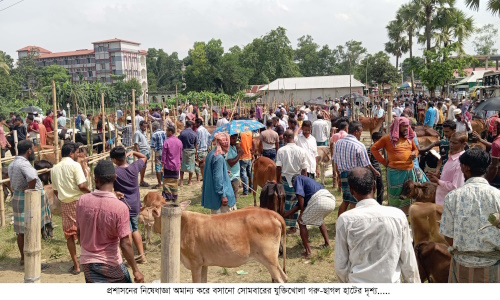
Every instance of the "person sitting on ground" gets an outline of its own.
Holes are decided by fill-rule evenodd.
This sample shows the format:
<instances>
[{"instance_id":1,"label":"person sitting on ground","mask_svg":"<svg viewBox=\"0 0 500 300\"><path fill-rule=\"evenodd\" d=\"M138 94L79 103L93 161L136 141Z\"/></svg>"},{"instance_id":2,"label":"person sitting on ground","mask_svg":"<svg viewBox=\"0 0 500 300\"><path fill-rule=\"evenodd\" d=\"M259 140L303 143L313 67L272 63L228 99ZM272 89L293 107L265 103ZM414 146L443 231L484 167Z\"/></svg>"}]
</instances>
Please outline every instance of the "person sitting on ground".
<instances>
[{"instance_id":1,"label":"person sitting on ground","mask_svg":"<svg viewBox=\"0 0 500 300\"><path fill-rule=\"evenodd\" d=\"M329 214L335 210L335 197L320 184L313 179L302 175L298 175L293 178L293 184L298 201L295 207L291 210L284 214L284 218L295 214L299 209L300 211L297 221L299 225L300 235L305 251L302 256L309 259L311 255L311 249L309 244L308 231L307 226L318 226L324 239L324 243L321 248L326 248L330 246L328 234L324 220Z\"/></svg>"},{"instance_id":2,"label":"person sitting on ground","mask_svg":"<svg viewBox=\"0 0 500 300\"><path fill-rule=\"evenodd\" d=\"M86 283L132 283L127 267L123 264L123 260L119 248L133 270L134 281L138 283L144 282L144 276L140 271L134 259L134 253L130 238L131 231L130 227L129 210L125 204L118 199L113 192L113 185L116 178L115 170L111 161L102 160L98 162L94 170L96 191L81 197L76 208L76 219L77 235L80 241L82 252L80 258L81 267L84 272Z\"/></svg>"},{"instance_id":3,"label":"person sitting on ground","mask_svg":"<svg viewBox=\"0 0 500 300\"><path fill-rule=\"evenodd\" d=\"M420 283L418 266L412 243L412 238L407 218L401 210L391 207L379 205L374 198L375 188L375 177L372 171L366 168L354 168L348 172L348 181L350 192L357 200L356 208L348 211L339 216L336 225L335 256L335 272L340 282L345 283L401 283L401 278L408 283Z\"/></svg>"},{"instance_id":4,"label":"person sitting on ground","mask_svg":"<svg viewBox=\"0 0 500 300\"><path fill-rule=\"evenodd\" d=\"M130 222L130 226L132 233L132 239L138 251L139 255L138 262L142 263L146 261L143 248L142 239L139 231L138 230L138 217L141 206L140 192L138 183L139 175L147 160L146 156L138 152L128 152L130 156L135 156L138 160L129 165L126 158L127 154L125 148L121 146L113 148L110 152L110 157L112 161L116 166L116 178L113 184L114 190L123 194L123 198L119 200L124 202L129 209Z\"/></svg>"}]
</instances>

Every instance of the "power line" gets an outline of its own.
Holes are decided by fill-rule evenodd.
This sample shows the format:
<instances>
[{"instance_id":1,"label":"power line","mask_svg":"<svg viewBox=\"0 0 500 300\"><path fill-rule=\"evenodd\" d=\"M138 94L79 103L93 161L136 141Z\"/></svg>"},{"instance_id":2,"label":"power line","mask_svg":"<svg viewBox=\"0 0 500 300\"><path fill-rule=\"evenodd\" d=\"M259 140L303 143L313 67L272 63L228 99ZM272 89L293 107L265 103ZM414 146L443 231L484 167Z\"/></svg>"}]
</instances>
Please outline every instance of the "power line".
<instances>
[{"instance_id":1,"label":"power line","mask_svg":"<svg viewBox=\"0 0 500 300\"><path fill-rule=\"evenodd\" d=\"M21 0L13 4L2 9L0 9L0 12L5 10L24 1L25 0ZM0 1L1 3L3 0Z\"/></svg>"}]
</instances>

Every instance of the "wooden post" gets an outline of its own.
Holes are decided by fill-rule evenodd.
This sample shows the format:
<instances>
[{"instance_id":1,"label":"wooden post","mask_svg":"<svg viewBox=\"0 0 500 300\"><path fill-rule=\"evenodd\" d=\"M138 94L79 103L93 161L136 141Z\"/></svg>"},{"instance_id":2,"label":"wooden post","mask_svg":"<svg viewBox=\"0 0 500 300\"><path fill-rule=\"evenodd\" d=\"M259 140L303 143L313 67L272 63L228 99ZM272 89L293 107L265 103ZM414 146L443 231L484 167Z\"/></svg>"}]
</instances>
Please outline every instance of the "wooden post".
<instances>
[{"instance_id":1,"label":"wooden post","mask_svg":"<svg viewBox=\"0 0 500 300\"><path fill-rule=\"evenodd\" d=\"M3 184L0 184L0 214L1 220L0 227L4 227L6 222L5 221L5 202L3 190ZM3 163L0 159L0 174L2 174L2 171ZM0 145L0 151L2 151L2 147Z\"/></svg>"},{"instance_id":2,"label":"wooden post","mask_svg":"<svg viewBox=\"0 0 500 300\"><path fill-rule=\"evenodd\" d=\"M85 118L87 116L86 105L85 101L84 103L84 112Z\"/></svg>"},{"instance_id":3,"label":"wooden post","mask_svg":"<svg viewBox=\"0 0 500 300\"><path fill-rule=\"evenodd\" d=\"M72 123L72 141L74 144L75 140L76 126L75 121L76 123L76 118L74 117L72 118L70 118L70 120Z\"/></svg>"},{"instance_id":4,"label":"wooden post","mask_svg":"<svg viewBox=\"0 0 500 300\"><path fill-rule=\"evenodd\" d=\"M181 209L179 205L175 204L166 204L162 206L161 213L162 230L161 231L161 283L180 283L180 240L181 218Z\"/></svg>"},{"instance_id":5,"label":"wooden post","mask_svg":"<svg viewBox=\"0 0 500 300\"><path fill-rule=\"evenodd\" d=\"M162 109L161 117L162 115L162 122L161 127L166 133L165 121L166 117L165 112L165 104L162 99L161 101Z\"/></svg>"},{"instance_id":6,"label":"wooden post","mask_svg":"<svg viewBox=\"0 0 500 300\"><path fill-rule=\"evenodd\" d=\"M24 217L25 227L24 242L25 270L24 283L41 283L41 204L41 190L30 190L25 190L25 206Z\"/></svg>"},{"instance_id":7,"label":"wooden post","mask_svg":"<svg viewBox=\"0 0 500 300\"><path fill-rule=\"evenodd\" d=\"M14 130L13 133L14 143L16 157L18 154L18 141L17 130Z\"/></svg>"},{"instance_id":8,"label":"wooden post","mask_svg":"<svg viewBox=\"0 0 500 300\"><path fill-rule=\"evenodd\" d=\"M102 143L103 148L103 152L106 152L105 145L106 147L105 131L106 133L105 126L105 115L104 98L104 93L101 93L101 97L102 115L102 121L103 139Z\"/></svg>"},{"instance_id":9,"label":"wooden post","mask_svg":"<svg viewBox=\"0 0 500 300\"><path fill-rule=\"evenodd\" d=\"M53 120L54 126L55 127L53 132L54 134L54 151L56 163L56 165L59 161L59 155L58 151L59 147L59 140L57 126L57 115L56 113L57 109L57 105L56 92L55 83L56 82L52 81L52 86L53 106L53 112L55 119Z\"/></svg>"},{"instance_id":10,"label":"wooden post","mask_svg":"<svg viewBox=\"0 0 500 300\"><path fill-rule=\"evenodd\" d=\"M176 110L175 110L177 114L177 110L179 107L178 98L177 85L176 86Z\"/></svg>"},{"instance_id":11,"label":"wooden post","mask_svg":"<svg viewBox=\"0 0 500 300\"><path fill-rule=\"evenodd\" d=\"M154 167L155 159L155 150L150 148L151 153L150 157L151 165L151 171L153 175L156 174L155 171L155 165ZM149 122L150 137L150 141L151 140L153 133L152 122Z\"/></svg>"},{"instance_id":12,"label":"wooden post","mask_svg":"<svg viewBox=\"0 0 500 300\"><path fill-rule=\"evenodd\" d=\"M210 112L211 126L215 126L213 116L213 101L211 96L210 99L211 107Z\"/></svg>"},{"instance_id":13,"label":"wooden post","mask_svg":"<svg viewBox=\"0 0 500 300\"><path fill-rule=\"evenodd\" d=\"M95 111L94 102L92 102L92 115L95 116Z\"/></svg>"}]
</instances>

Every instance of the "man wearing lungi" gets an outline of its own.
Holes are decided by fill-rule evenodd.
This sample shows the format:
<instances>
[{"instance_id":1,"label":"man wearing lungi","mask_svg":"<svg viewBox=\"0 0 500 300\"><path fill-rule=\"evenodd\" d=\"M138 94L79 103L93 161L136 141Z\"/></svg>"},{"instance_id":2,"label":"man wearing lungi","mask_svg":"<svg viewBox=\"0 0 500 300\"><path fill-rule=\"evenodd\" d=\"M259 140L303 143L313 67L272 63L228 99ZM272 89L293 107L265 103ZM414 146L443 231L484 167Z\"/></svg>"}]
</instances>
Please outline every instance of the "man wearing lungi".
<instances>
[{"instance_id":1,"label":"man wearing lungi","mask_svg":"<svg viewBox=\"0 0 500 300\"><path fill-rule=\"evenodd\" d=\"M206 157L205 166L203 177L202 196L202 205L203 207L211 210L211 214L217 214L226 213L237 209L235 195L233 191L227 168L227 164L225 158L229 150L230 144L230 135L224 132L219 132L214 135L216 146Z\"/></svg>"},{"instance_id":2,"label":"man wearing lungi","mask_svg":"<svg viewBox=\"0 0 500 300\"><path fill-rule=\"evenodd\" d=\"M278 150L276 158L277 174L276 180L282 184L283 184L286 195L285 206L285 212L291 210L298 203L292 181L292 176L301 175L307 176L308 163L307 160L307 154L305 150L294 143L294 134L293 130L289 129L284 132L284 140L286 144ZM299 214L296 212L286 218L285 217L286 226L290 228L288 233L292 234L296 232L296 222Z\"/></svg>"},{"instance_id":3,"label":"man wearing lungi","mask_svg":"<svg viewBox=\"0 0 500 300\"><path fill-rule=\"evenodd\" d=\"M383 137L377 142L372 145L371 152L376 159L387 168L389 206L401 208L408 216L408 211L411 204L411 199L400 199L400 195L402 191L404 182L407 180L418 181L413 168L414 160L418 154L418 149L414 141L414 133L410 125L409 119L405 117L397 117L391 126L389 134ZM388 160L384 159L378 151L385 148L388 156Z\"/></svg>"},{"instance_id":4,"label":"man wearing lungi","mask_svg":"<svg viewBox=\"0 0 500 300\"><path fill-rule=\"evenodd\" d=\"M164 132L160 127L160 123L156 121L152 125L153 133L151 137L151 145L150 145L153 150L155 154L155 170L158 184L152 188L157 189L162 187L161 175L162 171L161 162L163 145L166 138L165 130Z\"/></svg>"},{"instance_id":5,"label":"man wearing lungi","mask_svg":"<svg viewBox=\"0 0 500 300\"><path fill-rule=\"evenodd\" d=\"M197 154L196 159L195 170L197 182L200 181L199 177L201 172L200 167L200 163L204 162L205 159L208 153L208 150L210 134L207 129L203 125L203 121L201 118L197 118L194 125L196 128L196 133L198 138L197 145Z\"/></svg>"},{"instance_id":6,"label":"man wearing lungi","mask_svg":"<svg viewBox=\"0 0 500 300\"><path fill-rule=\"evenodd\" d=\"M188 172L189 174L188 185L192 185L192 176L195 171L195 160L197 153L197 147L198 139L197 134L193 131L192 126L193 126L191 121L186 121L185 128L179 135L179 139L183 145L182 160L180 174L179 186L183 186L184 172Z\"/></svg>"},{"instance_id":7,"label":"man wearing lungi","mask_svg":"<svg viewBox=\"0 0 500 300\"><path fill-rule=\"evenodd\" d=\"M181 165L181 161L183 157L182 149L183 147L182 142L175 135L175 127L169 126L166 133L167 137L163 145L162 156L161 160L163 167L163 190L162 195L166 201L171 201L175 202L177 200L178 192L178 186L179 172Z\"/></svg>"},{"instance_id":8,"label":"man wearing lungi","mask_svg":"<svg viewBox=\"0 0 500 300\"><path fill-rule=\"evenodd\" d=\"M139 127L134 134L134 150L141 153L146 156L149 161L150 158L150 145L147 138L146 134L147 126L147 122L143 120L139 122ZM149 184L144 181L145 171L146 171L147 163L146 163L141 171L140 176L140 187L149 187Z\"/></svg>"},{"instance_id":9,"label":"man wearing lungi","mask_svg":"<svg viewBox=\"0 0 500 300\"><path fill-rule=\"evenodd\" d=\"M52 230L51 217L48 201L44 194L42 182L40 180L36 171L31 164L36 158L33 148L33 143L28 140L23 140L18 143L18 154L8 168L8 174L10 179L11 187L14 192L11 201L13 209L14 223L14 231L17 235L17 242L21 257L20 261L20 265L24 265L24 198L26 189L35 189L41 191L41 228L44 229ZM48 268L48 264L42 264L42 269Z\"/></svg>"},{"instance_id":10,"label":"man wearing lungi","mask_svg":"<svg viewBox=\"0 0 500 300\"><path fill-rule=\"evenodd\" d=\"M358 167L368 167L377 177L381 175L371 164L365 145L359 141L363 129L362 124L358 121L352 121L348 127L348 135L345 137L337 141L334 150L334 154L332 158L335 162L340 173L342 194L343 194L343 201L338 211L338 217L349 208L353 209L357 202L350 192L347 177L348 171Z\"/></svg>"},{"instance_id":11,"label":"man wearing lungi","mask_svg":"<svg viewBox=\"0 0 500 300\"><path fill-rule=\"evenodd\" d=\"M480 283L500 283L500 257L499 253L500 245L499 230L496 226L483 227L489 224L488 219L491 214L500 213L500 191L489 184L485 177L491 161L490 154L478 148L473 148L466 151L459 158L460 165L465 181L464 185L448 193L444 201L443 212L440 225L440 232L451 247L452 259L448 282L455 283L471 282Z\"/></svg>"},{"instance_id":12,"label":"man wearing lungi","mask_svg":"<svg viewBox=\"0 0 500 300\"><path fill-rule=\"evenodd\" d=\"M51 169L51 179L55 196L61 201L61 205L62 225L68 248L74 265L68 270L71 274L76 275L80 273L80 269L77 258L75 240L77 239L76 214L76 208L78 200L82 194L91 193L87 186L85 175L81 166L76 160L77 146L73 143L65 143L61 149L62 160Z\"/></svg>"},{"instance_id":13,"label":"man wearing lungi","mask_svg":"<svg viewBox=\"0 0 500 300\"><path fill-rule=\"evenodd\" d=\"M133 248L129 236L131 232L129 222L129 210L125 203L118 200L113 191L113 186L116 176L115 169L111 161L101 160L94 169L96 191L82 196L78 202L76 209L76 219L77 235L80 241L82 251L81 252L80 261L87 283L132 283L130 275L120 253L120 249L133 271L134 281L139 284L145 281L143 275L139 270L135 260Z\"/></svg>"},{"instance_id":14,"label":"man wearing lungi","mask_svg":"<svg viewBox=\"0 0 500 300\"><path fill-rule=\"evenodd\" d=\"M299 225L300 234L305 250L302 256L308 259L311 255L311 249L309 243L307 225L315 226L319 226L322 235L324 239L324 245L320 246L327 249L330 245L327 230L323 219L330 214L335 208L335 197L319 183L309 177L298 175L293 178L293 184L298 202L295 207L283 215L286 217L297 212L300 208L300 213L297 220Z\"/></svg>"}]
</instances>

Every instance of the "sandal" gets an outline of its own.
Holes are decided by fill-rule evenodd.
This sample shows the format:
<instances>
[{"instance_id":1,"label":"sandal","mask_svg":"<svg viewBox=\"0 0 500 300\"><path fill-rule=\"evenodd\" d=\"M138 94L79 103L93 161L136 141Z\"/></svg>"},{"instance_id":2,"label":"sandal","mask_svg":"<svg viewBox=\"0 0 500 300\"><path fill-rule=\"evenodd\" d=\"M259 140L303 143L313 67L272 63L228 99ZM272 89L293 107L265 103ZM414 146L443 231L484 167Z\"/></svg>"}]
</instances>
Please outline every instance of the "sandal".
<instances>
[{"instance_id":1,"label":"sandal","mask_svg":"<svg viewBox=\"0 0 500 300\"><path fill-rule=\"evenodd\" d=\"M80 274L81 271L78 271L78 272L74 270L74 266L72 266L68 269L68 273L73 274L71 275L76 275Z\"/></svg>"},{"instance_id":2,"label":"sandal","mask_svg":"<svg viewBox=\"0 0 500 300\"><path fill-rule=\"evenodd\" d=\"M162 185L158 184L152 187L154 189L158 189L162 188Z\"/></svg>"},{"instance_id":3,"label":"sandal","mask_svg":"<svg viewBox=\"0 0 500 300\"><path fill-rule=\"evenodd\" d=\"M146 182L142 182L140 185L140 187L149 187L150 185Z\"/></svg>"},{"instance_id":4,"label":"sandal","mask_svg":"<svg viewBox=\"0 0 500 300\"><path fill-rule=\"evenodd\" d=\"M320 246L320 249L325 249L330 248L330 245L328 245L324 244Z\"/></svg>"}]
</instances>

